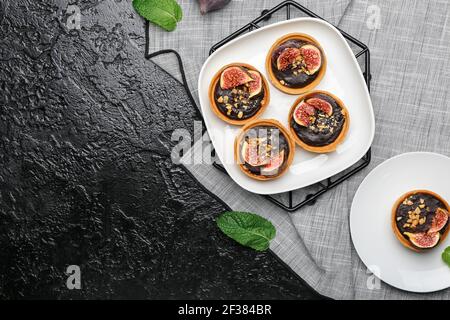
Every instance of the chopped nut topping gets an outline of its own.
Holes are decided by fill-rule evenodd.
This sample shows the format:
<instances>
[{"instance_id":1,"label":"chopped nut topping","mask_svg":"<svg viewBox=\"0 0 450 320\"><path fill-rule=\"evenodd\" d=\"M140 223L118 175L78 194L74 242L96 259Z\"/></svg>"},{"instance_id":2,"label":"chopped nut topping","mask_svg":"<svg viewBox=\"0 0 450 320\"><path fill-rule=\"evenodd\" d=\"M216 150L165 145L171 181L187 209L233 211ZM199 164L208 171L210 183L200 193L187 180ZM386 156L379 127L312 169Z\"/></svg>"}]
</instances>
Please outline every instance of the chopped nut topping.
<instances>
[{"instance_id":1,"label":"chopped nut topping","mask_svg":"<svg viewBox=\"0 0 450 320\"><path fill-rule=\"evenodd\" d=\"M241 111L239 111L238 115L237 115L240 120L243 116L243 112Z\"/></svg>"},{"instance_id":2,"label":"chopped nut topping","mask_svg":"<svg viewBox=\"0 0 450 320\"><path fill-rule=\"evenodd\" d=\"M398 221L402 220L402 217L398 217L396 218L397 220Z\"/></svg>"},{"instance_id":3,"label":"chopped nut topping","mask_svg":"<svg viewBox=\"0 0 450 320\"><path fill-rule=\"evenodd\" d=\"M224 96L223 99L225 103L228 103L229 99L229 97L228 96Z\"/></svg>"},{"instance_id":4,"label":"chopped nut topping","mask_svg":"<svg viewBox=\"0 0 450 320\"><path fill-rule=\"evenodd\" d=\"M405 227L416 228L419 224L421 225L425 223L426 219L425 217L420 218L421 211L419 207L416 207L413 211L409 211L408 214L408 219L406 224L404 225L408 225Z\"/></svg>"},{"instance_id":5,"label":"chopped nut topping","mask_svg":"<svg viewBox=\"0 0 450 320\"><path fill-rule=\"evenodd\" d=\"M224 99L221 95L217 100L217 102L222 103L224 102Z\"/></svg>"},{"instance_id":6,"label":"chopped nut topping","mask_svg":"<svg viewBox=\"0 0 450 320\"><path fill-rule=\"evenodd\" d=\"M408 205L409 206L413 205L413 202L408 198L406 198L403 202L404 205Z\"/></svg>"}]
</instances>

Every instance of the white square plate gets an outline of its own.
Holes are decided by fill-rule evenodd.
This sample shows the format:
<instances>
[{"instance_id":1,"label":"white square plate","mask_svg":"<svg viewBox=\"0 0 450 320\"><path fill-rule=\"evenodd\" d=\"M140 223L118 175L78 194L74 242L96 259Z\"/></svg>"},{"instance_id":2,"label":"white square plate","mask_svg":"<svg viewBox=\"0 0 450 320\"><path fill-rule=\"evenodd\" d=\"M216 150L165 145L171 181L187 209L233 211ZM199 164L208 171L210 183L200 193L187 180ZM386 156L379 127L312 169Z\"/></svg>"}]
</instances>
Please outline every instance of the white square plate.
<instances>
[{"instance_id":1,"label":"white square plate","mask_svg":"<svg viewBox=\"0 0 450 320\"><path fill-rule=\"evenodd\" d=\"M232 179L243 188L251 192L261 194L276 194L301 188L323 180L345 170L361 159L370 147L374 136L375 122L370 96L357 61L347 42L337 29L325 21L313 18L298 18L270 25L248 33L226 44L211 55L204 64L201 71L198 84L201 109L207 128L217 155ZM327 71L322 81L315 89L326 90L338 96L347 107L350 117L350 127L347 137L335 152L327 154L315 154L306 151L297 146L293 163L287 172L278 179L267 181L254 180L244 174L234 160L234 140L241 127L229 125L217 117L211 109L208 97L209 85L216 72L225 65L234 62L242 62L255 66L269 81L265 66L266 56L272 44L283 35L294 32L310 34L320 43L327 57ZM271 102L259 119L277 119L288 129L288 113L297 96L283 93L270 84Z\"/></svg>"}]
</instances>

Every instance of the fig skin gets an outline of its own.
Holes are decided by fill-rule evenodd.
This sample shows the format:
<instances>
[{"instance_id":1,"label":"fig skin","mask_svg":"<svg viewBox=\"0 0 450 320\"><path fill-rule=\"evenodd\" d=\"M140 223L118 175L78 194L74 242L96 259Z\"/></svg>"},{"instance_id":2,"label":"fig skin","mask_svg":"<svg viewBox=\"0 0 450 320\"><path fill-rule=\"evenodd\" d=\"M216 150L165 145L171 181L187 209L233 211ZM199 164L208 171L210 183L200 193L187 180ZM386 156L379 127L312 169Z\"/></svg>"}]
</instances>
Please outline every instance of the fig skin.
<instances>
[{"instance_id":1,"label":"fig skin","mask_svg":"<svg viewBox=\"0 0 450 320\"><path fill-rule=\"evenodd\" d=\"M301 126L307 127L311 124L310 121L310 116L312 116L315 114L315 110L313 106L309 104L304 101L302 101L293 112L294 121Z\"/></svg>"},{"instance_id":2,"label":"fig skin","mask_svg":"<svg viewBox=\"0 0 450 320\"><path fill-rule=\"evenodd\" d=\"M323 112L330 116L333 114L333 109L331 105L331 104L324 100L319 98L311 98L307 100L306 103Z\"/></svg>"},{"instance_id":3,"label":"fig skin","mask_svg":"<svg viewBox=\"0 0 450 320\"><path fill-rule=\"evenodd\" d=\"M318 98L311 98L305 101L302 101L294 111L293 113L294 121L301 126L308 127L311 123L310 116L314 116L317 109L325 113L330 117L333 113L333 108L330 103L322 99Z\"/></svg>"},{"instance_id":4,"label":"fig skin","mask_svg":"<svg viewBox=\"0 0 450 320\"><path fill-rule=\"evenodd\" d=\"M251 98L261 93L262 89L262 80L261 76L258 71L249 70L249 72L253 79L253 81L249 82L249 91L250 93L249 98Z\"/></svg>"},{"instance_id":5,"label":"fig skin","mask_svg":"<svg viewBox=\"0 0 450 320\"><path fill-rule=\"evenodd\" d=\"M311 75L315 74L320 68L322 63L321 53L319 49L313 45L309 44L305 45L300 48L300 52L304 59L306 66L308 70Z\"/></svg>"},{"instance_id":6,"label":"fig skin","mask_svg":"<svg viewBox=\"0 0 450 320\"><path fill-rule=\"evenodd\" d=\"M287 48L282 51L282 52L277 59L277 66L278 70L283 71L287 69L292 63L298 59L301 55L300 49L296 48Z\"/></svg>"},{"instance_id":7,"label":"fig skin","mask_svg":"<svg viewBox=\"0 0 450 320\"><path fill-rule=\"evenodd\" d=\"M428 233L435 233L441 231L446 225L448 221L448 213L445 209L438 208L436 211L431 227L428 231Z\"/></svg>"},{"instance_id":8,"label":"fig skin","mask_svg":"<svg viewBox=\"0 0 450 320\"><path fill-rule=\"evenodd\" d=\"M228 68L223 71L220 77L220 85L222 89L231 89L237 87L237 86L245 84L251 81L253 81L253 79L249 73L241 67L234 66Z\"/></svg>"},{"instance_id":9,"label":"fig skin","mask_svg":"<svg viewBox=\"0 0 450 320\"><path fill-rule=\"evenodd\" d=\"M209 12L221 9L227 5L232 0L199 0L200 6L200 11L202 15L203 15Z\"/></svg>"},{"instance_id":10,"label":"fig skin","mask_svg":"<svg viewBox=\"0 0 450 320\"><path fill-rule=\"evenodd\" d=\"M244 142L242 146L242 150L243 160L251 166L253 167L257 167L268 164L270 160L270 158L261 156L259 153L259 146L256 140L249 140L249 142L245 141Z\"/></svg>"},{"instance_id":11,"label":"fig skin","mask_svg":"<svg viewBox=\"0 0 450 320\"><path fill-rule=\"evenodd\" d=\"M411 233L405 232L404 234L408 236L411 243L415 246L420 249L428 249L433 248L438 244L440 239L440 235L438 232L434 233Z\"/></svg>"},{"instance_id":12,"label":"fig skin","mask_svg":"<svg viewBox=\"0 0 450 320\"><path fill-rule=\"evenodd\" d=\"M283 165L284 159L284 150L278 154L270 159L269 163L262 168L261 173L261 174L266 175L273 175L278 173L279 168Z\"/></svg>"}]
</instances>

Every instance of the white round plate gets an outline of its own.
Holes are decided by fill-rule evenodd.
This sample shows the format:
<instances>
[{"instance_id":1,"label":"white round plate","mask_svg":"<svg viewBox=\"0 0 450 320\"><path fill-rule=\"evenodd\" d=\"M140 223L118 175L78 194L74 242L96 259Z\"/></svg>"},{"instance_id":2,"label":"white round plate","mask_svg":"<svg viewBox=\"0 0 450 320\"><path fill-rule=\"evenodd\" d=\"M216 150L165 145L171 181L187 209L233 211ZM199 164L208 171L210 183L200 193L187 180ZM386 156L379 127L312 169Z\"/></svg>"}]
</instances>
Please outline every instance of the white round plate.
<instances>
[{"instance_id":1,"label":"white round plate","mask_svg":"<svg viewBox=\"0 0 450 320\"><path fill-rule=\"evenodd\" d=\"M418 152L403 154L390 159L376 167L364 180L357 191L353 200L350 216L350 230L353 243L358 254L366 266L383 281L397 288L408 291L421 293L437 291L450 287L450 267L443 262L441 255L445 248L450 245L450 237L433 249L427 252L417 253L405 247L398 241L391 228L391 210L394 203L402 194L415 189L426 189L435 192L450 202L450 158L442 155L433 153Z\"/></svg>"}]
</instances>

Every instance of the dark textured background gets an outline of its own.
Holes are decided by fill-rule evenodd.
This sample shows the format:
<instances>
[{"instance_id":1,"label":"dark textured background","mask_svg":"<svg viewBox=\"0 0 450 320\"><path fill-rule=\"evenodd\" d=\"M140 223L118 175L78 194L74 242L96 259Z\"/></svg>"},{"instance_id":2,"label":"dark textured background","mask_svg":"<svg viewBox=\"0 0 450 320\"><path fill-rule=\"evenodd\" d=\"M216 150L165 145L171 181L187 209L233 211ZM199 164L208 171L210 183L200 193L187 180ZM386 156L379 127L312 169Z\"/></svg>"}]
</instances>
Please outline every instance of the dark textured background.
<instances>
[{"instance_id":1,"label":"dark textured background","mask_svg":"<svg viewBox=\"0 0 450 320\"><path fill-rule=\"evenodd\" d=\"M318 297L270 253L257 253L239 246L219 232L215 225L215 217L226 209L223 204L206 193L186 174L184 169L173 164L170 159L171 133L176 128L193 129L193 120L197 117L180 84L144 58L144 21L132 10L130 1L94 1L72 2L81 8L81 30L69 30L66 26L68 1L5 0L0 3L0 88L0 299L29 298L154 298L284 298L305 299ZM83 290L68 290L65 286L65 268L73 263L81 267Z\"/></svg>"}]
</instances>

